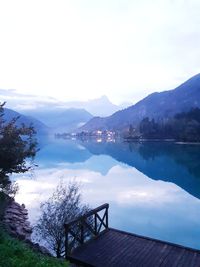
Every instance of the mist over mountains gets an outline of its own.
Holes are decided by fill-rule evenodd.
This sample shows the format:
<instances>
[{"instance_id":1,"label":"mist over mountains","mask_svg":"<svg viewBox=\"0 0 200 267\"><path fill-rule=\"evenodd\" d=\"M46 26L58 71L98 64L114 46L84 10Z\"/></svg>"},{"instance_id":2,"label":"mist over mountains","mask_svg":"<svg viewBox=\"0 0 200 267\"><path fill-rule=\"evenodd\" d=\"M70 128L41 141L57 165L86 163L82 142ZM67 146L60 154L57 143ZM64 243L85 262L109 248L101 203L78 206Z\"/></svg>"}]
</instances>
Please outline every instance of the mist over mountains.
<instances>
[{"instance_id":1,"label":"mist over mountains","mask_svg":"<svg viewBox=\"0 0 200 267\"><path fill-rule=\"evenodd\" d=\"M25 111L25 115L30 115L36 118L49 127L49 132L53 133L73 132L76 129L82 126L90 120L93 116L89 112L84 109L73 108L65 109L53 109L49 109L35 110L31 110Z\"/></svg>"},{"instance_id":2,"label":"mist over mountains","mask_svg":"<svg viewBox=\"0 0 200 267\"><path fill-rule=\"evenodd\" d=\"M94 115L98 115L105 116L110 115L121 108L121 106L114 105L105 95L97 99L85 101L62 102L57 100L53 98L47 97L46 98L32 95L20 94L13 90L6 90L0 89L0 96L1 102L6 101L6 106L13 110L22 114L23 114L21 120L28 120L27 116L37 120L44 124L50 133L67 132L71 132L77 129L89 121ZM29 120L32 122L32 119Z\"/></svg>"},{"instance_id":3,"label":"mist over mountains","mask_svg":"<svg viewBox=\"0 0 200 267\"><path fill-rule=\"evenodd\" d=\"M49 110L50 112L53 110L61 110L65 111L67 109L85 109L94 116L109 116L120 109L126 107L130 105L130 103L123 103L118 106L112 103L105 95L98 98L85 101L67 101L63 100L61 101L56 99L52 97L44 96L40 96L24 94L17 93L17 91L12 89L7 90L3 89L0 89L0 98L1 102L7 102L7 108L13 109L19 112L29 114L36 111L40 110L41 112Z\"/></svg>"}]
</instances>

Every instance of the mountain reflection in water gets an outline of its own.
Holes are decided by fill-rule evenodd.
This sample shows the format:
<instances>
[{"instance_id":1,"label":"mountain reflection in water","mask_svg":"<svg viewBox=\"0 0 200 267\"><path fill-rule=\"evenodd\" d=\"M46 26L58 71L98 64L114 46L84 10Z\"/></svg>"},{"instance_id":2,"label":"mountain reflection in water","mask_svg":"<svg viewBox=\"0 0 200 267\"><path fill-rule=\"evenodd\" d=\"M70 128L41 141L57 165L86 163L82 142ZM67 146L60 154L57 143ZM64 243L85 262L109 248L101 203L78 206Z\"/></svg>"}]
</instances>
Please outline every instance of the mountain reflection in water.
<instances>
[{"instance_id":1,"label":"mountain reflection in water","mask_svg":"<svg viewBox=\"0 0 200 267\"><path fill-rule=\"evenodd\" d=\"M183 145L165 142L157 142L131 143L121 142L115 143L109 142L99 143L94 141L92 142L82 142L81 144L94 155L99 155L103 154L108 155L120 162L122 162L130 166L135 168L150 178L156 180L160 180L174 183L179 186L192 195L200 199L200 145Z\"/></svg>"}]
</instances>

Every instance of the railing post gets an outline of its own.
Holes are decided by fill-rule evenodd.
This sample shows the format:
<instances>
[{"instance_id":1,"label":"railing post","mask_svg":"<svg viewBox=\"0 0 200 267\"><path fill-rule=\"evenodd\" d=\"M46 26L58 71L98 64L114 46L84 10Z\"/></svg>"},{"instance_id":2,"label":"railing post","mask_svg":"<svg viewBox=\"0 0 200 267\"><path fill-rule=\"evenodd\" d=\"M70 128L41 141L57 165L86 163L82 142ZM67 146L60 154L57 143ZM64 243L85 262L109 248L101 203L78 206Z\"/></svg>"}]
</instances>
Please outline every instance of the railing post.
<instances>
[{"instance_id":1,"label":"railing post","mask_svg":"<svg viewBox=\"0 0 200 267\"><path fill-rule=\"evenodd\" d=\"M106 230L108 227L108 206L106 209Z\"/></svg>"},{"instance_id":2,"label":"railing post","mask_svg":"<svg viewBox=\"0 0 200 267\"><path fill-rule=\"evenodd\" d=\"M95 212L94 217L94 221L95 233L95 237L98 233L97 232L97 216Z\"/></svg>"}]
</instances>

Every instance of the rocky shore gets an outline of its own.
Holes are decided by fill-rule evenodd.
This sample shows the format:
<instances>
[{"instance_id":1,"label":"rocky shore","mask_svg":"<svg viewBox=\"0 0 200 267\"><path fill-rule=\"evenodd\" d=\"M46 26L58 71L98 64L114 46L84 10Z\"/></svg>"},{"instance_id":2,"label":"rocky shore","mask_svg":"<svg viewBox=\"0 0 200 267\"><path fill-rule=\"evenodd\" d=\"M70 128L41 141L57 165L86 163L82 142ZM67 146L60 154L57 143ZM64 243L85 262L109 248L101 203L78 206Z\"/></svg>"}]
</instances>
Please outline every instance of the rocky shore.
<instances>
[{"instance_id":1,"label":"rocky shore","mask_svg":"<svg viewBox=\"0 0 200 267\"><path fill-rule=\"evenodd\" d=\"M31 240L31 235L33 231L33 229L28 219L28 211L23 203L22 205L21 205L13 200L11 200L6 209L4 214L3 223L5 227L9 234L25 242L32 248L35 250L47 255L52 256L51 254L45 247L41 246L37 243L33 243Z\"/></svg>"},{"instance_id":2,"label":"rocky shore","mask_svg":"<svg viewBox=\"0 0 200 267\"><path fill-rule=\"evenodd\" d=\"M21 205L16 202L13 200L7 207L5 212L3 221L9 233L13 235L22 240L31 240L32 228L29 221L28 220L28 210L26 209L24 204Z\"/></svg>"}]
</instances>

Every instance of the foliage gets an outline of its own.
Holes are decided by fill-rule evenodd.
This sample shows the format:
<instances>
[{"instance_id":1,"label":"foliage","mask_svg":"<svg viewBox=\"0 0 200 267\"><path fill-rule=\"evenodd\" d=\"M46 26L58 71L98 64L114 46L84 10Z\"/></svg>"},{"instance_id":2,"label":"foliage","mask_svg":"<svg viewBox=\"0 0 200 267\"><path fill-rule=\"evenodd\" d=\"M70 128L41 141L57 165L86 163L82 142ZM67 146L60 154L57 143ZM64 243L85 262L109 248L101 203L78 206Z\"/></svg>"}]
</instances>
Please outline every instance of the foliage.
<instances>
[{"instance_id":1,"label":"foliage","mask_svg":"<svg viewBox=\"0 0 200 267\"><path fill-rule=\"evenodd\" d=\"M14 118L8 122L5 122L4 117L4 104L0 104L0 190L9 191L11 182L9 180L9 175L13 173L23 173L29 170L33 167L33 160L37 150L36 148L37 144L35 137L35 129L31 126L28 127L23 124L19 127L16 126L16 123L19 118ZM26 160L29 159L29 162Z\"/></svg>"},{"instance_id":2,"label":"foliage","mask_svg":"<svg viewBox=\"0 0 200 267\"><path fill-rule=\"evenodd\" d=\"M188 112L184 112L176 114L174 117L166 120L160 120L156 122L155 121L154 119L144 118L141 122L139 128L140 126L140 134L141 132L143 138L156 138L163 139L170 138L182 141L187 141L200 142L200 110L199 108L196 108L192 109Z\"/></svg>"},{"instance_id":3,"label":"foliage","mask_svg":"<svg viewBox=\"0 0 200 267\"><path fill-rule=\"evenodd\" d=\"M24 243L11 237L5 232L0 227L0 266L9 267L32 267L30 266L39 267L65 267L69 266L67 262L62 261L58 261L57 259L51 257L45 256L40 253L37 253L32 250Z\"/></svg>"},{"instance_id":4,"label":"foliage","mask_svg":"<svg viewBox=\"0 0 200 267\"><path fill-rule=\"evenodd\" d=\"M50 249L55 252L55 253L58 258L64 256L64 245L65 237L64 228L64 224L77 217L84 214L88 211L88 206L81 204L81 196L78 184L74 180L67 186L60 182L52 196L45 202L41 206L41 215L35 228L38 237L39 237L46 241L47 244Z\"/></svg>"}]
</instances>

